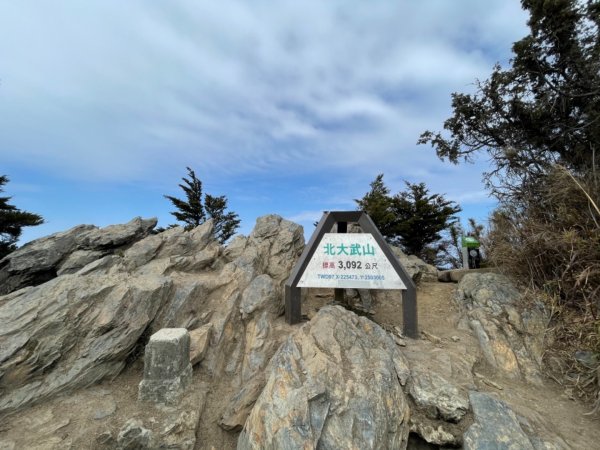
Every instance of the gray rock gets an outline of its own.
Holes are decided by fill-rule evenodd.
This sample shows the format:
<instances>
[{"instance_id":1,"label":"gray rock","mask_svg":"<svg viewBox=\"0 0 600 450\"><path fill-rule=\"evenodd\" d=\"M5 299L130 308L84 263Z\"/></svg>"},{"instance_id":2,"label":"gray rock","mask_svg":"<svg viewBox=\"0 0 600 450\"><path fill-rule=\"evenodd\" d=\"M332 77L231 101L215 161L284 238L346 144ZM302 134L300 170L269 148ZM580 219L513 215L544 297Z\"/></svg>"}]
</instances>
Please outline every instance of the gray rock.
<instances>
[{"instance_id":1,"label":"gray rock","mask_svg":"<svg viewBox=\"0 0 600 450\"><path fill-rule=\"evenodd\" d=\"M5 257L0 263L0 295L7 294L27 286L34 286L44 283L58 275L72 273L101 256L143 238L148 235L157 222L156 218L144 219L138 217L125 224L113 225L100 229L91 225L80 225L65 232L57 233L30 242Z\"/></svg>"},{"instance_id":2,"label":"gray rock","mask_svg":"<svg viewBox=\"0 0 600 450\"><path fill-rule=\"evenodd\" d=\"M141 450L151 448L152 432L144 427L141 421L133 419L129 419L125 424L123 428L119 431L117 438L117 448L120 450Z\"/></svg>"},{"instance_id":3,"label":"gray rock","mask_svg":"<svg viewBox=\"0 0 600 450\"><path fill-rule=\"evenodd\" d=\"M152 335L146 347L144 361L144 378L139 385L139 400L157 403L176 404L181 398L191 378L192 370L190 362L190 337L188 331L182 328L165 328Z\"/></svg>"},{"instance_id":4,"label":"gray rock","mask_svg":"<svg viewBox=\"0 0 600 450\"><path fill-rule=\"evenodd\" d=\"M267 371L268 381L250 414L238 441L238 449L286 449L321 448L326 449L349 448L383 448L396 449L405 448L408 436L408 408L400 382L408 369L404 360L390 336L377 325L338 306L322 308L313 319L288 338L271 361Z\"/></svg>"},{"instance_id":5,"label":"gray rock","mask_svg":"<svg viewBox=\"0 0 600 450\"><path fill-rule=\"evenodd\" d=\"M406 255L399 247L391 246L392 251L406 270L413 280L417 283L421 281L437 281L438 277L438 272L435 267L426 263L416 256L414 255Z\"/></svg>"},{"instance_id":6,"label":"gray rock","mask_svg":"<svg viewBox=\"0 0 600 450\"><path fill-rule=\"evenodd\" d=\"M542 384L541 366L544 336L549 319L549 315L541 304L534 305L523 312L518 312L521 295L507 277L493 273L467 273L457 287L457 301L463 312L463 316L477 338L486 362L494 368L501 371L508 377L521 378L536 384Z\"/></svg>"},{"instance_id":7,"label":"gray rock","mask_svg":"<svg viewBox=\"0 0 600 450\"><path fill-rule=\"evenodd\" d=\"M417 366L411 369L411 380L408 386L408 391L418 407L423 408L427 416L432 419L440 419L447 421L456 423L462 419L469 409L469 403L466 392L462 391L444 377L437 373L430 370L423 370Z\"/></svg>"},{"instance_id":8,"label":"gray rock","mask_svg":"<svg viewBox=\"0 0 600 450\"><path fill-rule=\"evenodd\" d=\"M152 229L157 225L157 218L144 219L137 217L125 224L112 225L99 229L94 229L82 234L77 237L77 244L79 248L94 250L119 247L136 241L148 235Z\"/></svg>"},{"instance_id":9,"label":"gray rock","mask_svg":"<svg viewBox=\"0 0 600 450\"><path fill-rule=\"evenodd\" d=\"M302 227L274 215L257 220L257 229L244 242L237 257L230 261L212 239L212 221L190 231L178 228L142 239L120 254L110 254L88 264L75 273L63 275L36 287L28 287L0 297L0 375L3 393L0 397L0 413L16 410L30 404L118 375L129 356L135 357L141 346L140 337L163 328L194 327L199 323L213 326L202 367L218 379L227 373L244 373L245 383L262 371L282 339L281 334L272 336L271 324L282 301L282 286L304 245ZM261 281L271 279L273 290L268 302L263 297L247 318L242 320L240 309L242 295L255 278L262 275ZM68 238L78 242L76 236L96 228L81 227ZM102 241L119 242L114 232L112 239ZM240 384L233 387L235 394L242 388ZM210 318L203 313L211 311Z\"/></svg>"},{"instance_id":10,"label":"gray rock","mask_svg":"<svg viewBox=\"0 0 600 450\"><path fill-rule=\"evenodd\" d=\"M89 250L77 250L73 252L58 266L57 275L69 274L74 273L90 263L99 259L105 254L101 251Z\"/></svg>"},{"instance_id":11,"label":"gray rock","mask_svg":"<svg viewBox=\"0 0 600 450\"><path fill-rule=\"evenodd\" d=\"M0 412L10 411L59 393L88 385L104 378L117 375L124 367L125 361L173 285L168 279L158 276L151 277L131 275L121 273L110 275L65 275L34 288L24 289L0 298L0 370L4 391L0 399Z\"/></svg>"},{"instance_id":12,"label":"gray rock","mask_svg":"<svg viewBox=\"0 0 600 450\"><path fill-rule=\"evenodd\" d=\"M209 323L199 328L193 330L189 332L190 338L190 363L194 366L203 360L209 345L212 332L212 324Z\"/></svg>"},{"instance_id":13,"label":"gray rock","mask_svg":"<svg viewBox=\"0 0 600 450\"><path fill-rule=\"evenodd\" d=\"M116 403L111 397L102 399L97 403L101 403L97 407L95 411L93 416L94 420L101 420L111 416L115 413L117 408Z\"/></svg>"},{"instance_id":14,"label":"gray rock","mask_svg":"<svg viewBox=\"0 0 600 450\"><path fill-rule=\"evenodd\" d=\"M271 277L267 273L256 277L244 291L242 295L240 310L243 319L248 318L254 311L268 309L278 315L282 313L281 308L281 302L276 302L278 295L277 289Z\"/></svg>"},{"instance_id":15,"label":"gray rock","mask_svg":"<svg viewBox=\"0 0 600 450\"><path fill-rule=\"evenodd\" d=\"M465 432L463 446L464 450L535 450L530 441L520 426L517 418L513 411L503 402L483 393L471 391L469 395L474 415L474 424Z\"/></svg>"}]
</instances>

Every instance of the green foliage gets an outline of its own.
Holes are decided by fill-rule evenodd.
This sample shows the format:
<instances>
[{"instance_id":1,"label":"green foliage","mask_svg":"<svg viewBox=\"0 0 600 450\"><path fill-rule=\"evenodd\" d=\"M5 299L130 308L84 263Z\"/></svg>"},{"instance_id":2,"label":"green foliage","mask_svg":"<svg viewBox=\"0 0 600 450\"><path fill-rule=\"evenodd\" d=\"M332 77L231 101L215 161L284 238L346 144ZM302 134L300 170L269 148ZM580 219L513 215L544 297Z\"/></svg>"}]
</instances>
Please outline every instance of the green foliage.
<instances>
[{"instance_id":1,"label":"green foliage","mask_svg":"<svg viewBox=\"0 0 600 450\"><path fill-rule=\"evenodd\" d=\"M23 227L40 225L44 222L42 217L36 214L18 210L15 206L8 203L12 197L0 197L0 258L2 258L17 248L16 243L21 235ZM3 186L9 181L8 176L0 176L0 193L4 192Z\"/></svg>"},{"instance_id":2,"label":"green foliage","mask_svg":"<svg viewBox=\"0 0 600 450\"><path fill-rule=\"evenodd\" d=\"M493 262L532 290L536 298L546 300L555 318L553 347L546 354L574 355L574 350L584 348L600 354L600 208L600 181L597 174L600 155L600 0L522 0L522 6L529 14L529 34L513 45L513 57L508 68L494 67L489 80L477 81L475 94L453 93L452 98L453 115L444 122L445 134L425 131L418 142L431 144L440 158L456 162L462 159L470 160L477 152L484 152L492 162L492 170L483 177L500 202L491 219L487 255ZM574 360L565 374L576 374L572 382L596 401L596 409L600 411L600 387L597 368L587 372L578 369Z\"/></svg>"},{"instance_id":3,"label":"green foliage","mask_svg":"<svg viewBox=\"0 0 600 450\"><path fill-rule=\"evenodd\" d=\"M227 198L224 196L213 196L206 194L203 201L202 186L202 182L197 178L195 172L187 166L188 176L190 178L182 177L183 183L178 186L184 191L186 198L182 200L172 196L164 196L178 209L170 213L179 221L183 222L186 230L190 230L204 223L208 218L213 219L214 228L213 233L217 240L221 243L226 242L235 232L239 226L240 220L237 214L231 211L227 212ZM175 225L169 225L169 229Z\"/></svg>"},{"instance_id":4,"label":"green foliage","mask_svg":"<svg viewBox=\"0 0 600 450\"><path fill-rule=\"evenodd\" d=\"M522 5L530 14L529 24L530 34L513 45L514 56L508 69L504 69L497 65L488 80L476 82L476 94L453 93L452 98L453 115L443 123L450 137L427 131L420 136L419 143L430 143L436 150L439 157L456 163L460 158L469 159L479 150L485 151L494 163L494 169L484 176L493 193L500 197L521 197L523 189L548 173L553 164L558 162L577 173L583 173L598 165L600 154L600 43L598 28L600 24L600 1L583 2L572 0L523 0Z\"/></svg>"},{"instance_id":5,"label":"green foliage","mask_svg":"<svg viewBox=\"0 0 600 450\"><path fill-rule=\"evenodd\" d=\"M400 246L406 253L415 255L432 264L436 263L437 256L440 251L439 245L442 231L448 228L456 219L454 215L460 211L460 207L453 202L446 200L441 194L430 194L424 183L414 184L406 182L407 189L392 196L383 181L383 174L379 174L371 184L371 189L362 199L356 200L359 210L367 212L385 238L391 243Z\"/></svg>"},{"instance_id":6,"label":"green foliage","mask_svg":"<svg viewBox=\"0 0 600 450\"><path fill-rule=\"evenodd\" d=\"M487 266L487 232L484 225L480 224L473 218L469 218L466 227L457 221L451 224L446 231L446 234L441 242L436 264L438 267L463 268L462 257L462 245L461 238L464 236L471 236L476 238L481 244L480 250L482 258L481 263L481 267Z\"/></svg>"}]
</instances>

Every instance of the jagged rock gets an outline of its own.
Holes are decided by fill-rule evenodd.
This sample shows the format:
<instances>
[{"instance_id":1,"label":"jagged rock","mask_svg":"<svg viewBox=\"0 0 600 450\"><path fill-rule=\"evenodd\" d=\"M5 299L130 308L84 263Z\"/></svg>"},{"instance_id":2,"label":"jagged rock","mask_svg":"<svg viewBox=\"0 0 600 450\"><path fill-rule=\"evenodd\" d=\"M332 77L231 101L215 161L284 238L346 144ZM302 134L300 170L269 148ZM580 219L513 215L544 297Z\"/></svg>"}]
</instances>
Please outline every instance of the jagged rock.
<instances>
[{"instance_id":1,"label":"jagged rock","mask_svg":"<svg viewBox=\"0 0 600 450\"><path fill-rule=\"evenodd\" d=\"M426 263L416 256L414 255L407 255L399 248L394 246L390 246L393 252L411 277L415 282L424 281L437 281L438 277L438 272L435 267Z\"/></svg>"},{"instance_id":2,"label":"jagged rock","mask_svg":"<svg viewBox=\"0 0 600 450\"><path fill-rule=\"evenodd\" d=\"M484 357L488 364L510 377L517 378L522 377L532 383L540 384L542 379L540 370L543 351L544 334L549 320L549 315L540 303L530 306L527 311L519 313L520 294L507 277L493 273L470 273L464 276L457 289L457 302L463 310L465 318L478 340Z\"/></svg>"},{"instance_id":3,"label":"jagged rock","mask_svg":"<svg viewBox=\"0 0 600 450\"><path fill-rule=\"evenodd\" d=\"M193 366L201 362L204 358L209 345L212 332L212 326L210 323L190 331L190 362Z\"/></svg>"},{"instance_id":4,"label":"jagged rock","mask_svg":"<svg viewBox=\"0 0 600 450\"><path fill-rule=\"evenodd\" d=\"M151 448L152 432L144 427L141 421L133 419L129 419L125 424L123 428L119 431L117 439L117 448L120 450L139 450Z\"/></svg>"},{"instance_id":5,"label":"jagged rock","mask_svg":"<svg viewBox=\"0 0 600 450\"><path fill-rule=\"evenodd\" d=\"M238 449L351 448L402 448L406 446L408 435L408 406L401 386L408 378L408 366L390 336L377 325L338 306L322 308L313 319L288 338L271 361L268 370L268 381L250 414L238 441Z\"/></svg>"},{"instance_id":6,"label":"jagged rock","mask_svg":"<svg viewBox=\"0 0 600 450\"><path fill-rule=\"evenodd\" d=\"M242 388L230 401L223 413L219 421L219 425L224 429L230 431L240 431L243 427L251 410L264 387L265 383L264 376L256 376L248 382L244 383Z\"/></svg>"},{"instance_id":7,"label":"jagged rock","mask_svg":"<svg viewBox=\"0 0 600 450\"><path fill-rule=\"evenodd\" d=\"M0 295L7 294L27 286L33 286L41 284L62 274L74 272L92 261L148 235L157 223L157 218L143 219L138 217L125 224L113 225L100 229L91 225L81 225L64 232L58 233L29 242L0 261Z\"/></svg>"},{"instance_id":8,"label":"jagged rock","mask_svg":"<svg viewBox=\"0 0 600 450\"><path fill-rule=\"evenodd\" d=\"M487 394L471 391L469 396L474 415L474 424L465 432L463 446L464 450L482 450L486 449L503 450L535 450L530 441L520 426L517 418L513 411L503 402L495 399Z\"/></svg>"},{"instance_id":9,"label":"jagged rock","mask_svg":"<svg viewBox=\"0 0 600 450\"><path fill-rule=\"evenodd\" d=\"M172 286L171 281L163 277L134 276L122 273L113 275L91 275L82 277L75 275L65 275L33 288L24 289L0 298L0 386L4 394L0 397L0 412L16 409L31 402L40 400L58 392L88 385L109 376L116 376L123 367L126 358L153 317Z\"/></svg>"},{"instance_id":10,"label":"jagged rock","mask_svg":"<svg viewBox=\"0 0 600 450\"><path fill-rule=\"evenodd\" d=\"M209 221L191 231L175 228L140 240L124 251L108 255L90 263L75 273L63 275L36 287L29 287L0 297L0 412L11 411L46 398L117 375L141 338L161 329L182 327L199 328L205 325L213 329L203 365L211 374L235 373L242 365L247 381L263 369L278 344L269 338L270 324L282 303L281 288L304 245L302 227L275 215L257 219L256 228L249 237L237 239L244 244L237 257L230 261L212 237L213 223ZM260 299L249 316L243 321L240 312L240 303L245 291L250 298L249 286L257 276L262 276L255 286L271 279L273 292L266 303ZM87 245L123 242L123 232L110 227L112 238L100 239L97 232L87 239ZM76 232L66 233L73 239L96 228L80 227ZM142 221L132 228L145 231L149 225Z\"/></svg>"},{"instance_id":11,"label":"jagged rock","mask_svg":"<svg viewBox=\"0 0 600 450\"><path fill-rule=\"evenodd\" d=\"M266 308L270 309L274 309L273 312L278 315L282 313L281 304L276 302L279 293L275 284L270 276L266 274L262 274L253 279L249 286L243 292L241 300L240 311L242 315L242 319L248 318L254 311Z\"/></svg>"},{"instance_id":12,"label":"jagged rock","mask_svg":"<svg viewBox=\"0 0 600 450\"><path fill-rule=\"evenodd\" d=\"M416 433L427 442L433 445L448 446L457 446L461 444L465 423L469 421L468 412L469 408L468 391L476 387L472 374L473 367L477 358L473 355L464 354L461 349L447 348L439 348L429 341L425 340L406 340L406 347L402 348L402 352L408 361L411 371L411 376L407 384L407 392L416 404L411 409L410 426L412 432Z\"/></svg>"},{"instance_id":13,"label":"jagged rock","mask_svg":"<svg viewBox=\"0 0 600 450\"><path fill-rule=\"evenodd\" d=\"M88 264L99 259L105 255L102 251L90 250L77 250L72 253L62 262L60 264L57 271L57 275L59 275L74 273Z\"/></svg>"},{"instance_id":14,"label":"jagged rock","mask_svg":"<svg viewBox=\"0 0 600 450\"><path fill-rule=\"evenodd\" d=\"M414 366L411 370L411 380L408 387L408 392L419 407L424 409L428 417L432 419L440 419L455 423L461 420L467 412L469 408L469 403L466 392L462 392L444 377L437 373Z\"/></svg>"}]
</instances>

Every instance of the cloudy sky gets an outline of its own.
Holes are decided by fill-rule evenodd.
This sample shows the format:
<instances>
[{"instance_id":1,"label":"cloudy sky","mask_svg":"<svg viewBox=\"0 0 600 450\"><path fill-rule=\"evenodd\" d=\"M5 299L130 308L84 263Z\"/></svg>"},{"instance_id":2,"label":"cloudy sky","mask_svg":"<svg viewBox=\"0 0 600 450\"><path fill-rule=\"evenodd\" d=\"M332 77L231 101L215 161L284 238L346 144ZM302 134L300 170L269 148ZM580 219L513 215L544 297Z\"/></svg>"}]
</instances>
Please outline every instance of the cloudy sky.
<instances>
[{"instance_id":1,"label":"cloudy sky","mask_svg":"<svg viewBox=\"0 0 600 450\"><path fill-rule=\"evenodd\" d=\"M25 230L22 242L82 223L105 225L127 221L136 216L157 216L161 225L172 223L171 208L163 194L180 196L178 185L187 165L194 168L208 193L228 196L230 208L242 216L242 232L247 234L260 214L276 213L305 225L308 235L322 211L356 209L353 199L361 197L380 172L394 193L403 188L403 181L426 182L430 189L462 204L464 217L485 218L493 203L484 192L480 177L487 164L485 158L474 165L453 166L439 161L430 147L415 145L422 130L439 130L450 113L450 93L473 91L473 80L487 78L495 62L507 64L512 43L526 34L526 16L517 0L277 1L222 1L0 0L0 172L12 180L4 187L17 207L41 214L47 223Z\"/></svg>"}]
</instances>

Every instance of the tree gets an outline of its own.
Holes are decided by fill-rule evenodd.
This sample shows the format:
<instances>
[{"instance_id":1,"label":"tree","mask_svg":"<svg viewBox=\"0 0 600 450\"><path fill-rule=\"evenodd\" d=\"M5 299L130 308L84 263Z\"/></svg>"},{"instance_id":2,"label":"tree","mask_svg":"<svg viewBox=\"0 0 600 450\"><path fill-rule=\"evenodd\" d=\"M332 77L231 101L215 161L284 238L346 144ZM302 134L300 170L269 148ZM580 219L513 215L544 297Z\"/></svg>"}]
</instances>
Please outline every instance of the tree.
<instances>
[{"instance_id":1,"label":"tree","mask_svg":"<svg viewBox=\"0 0 600 450\"><path fill-rule=\"evenodd\" d=\"M586 172L596 167L600 157L600 42L598 30L600 23L600 1L583 2L575 0L522 0L522 7L529 12L529 35L514 44L511 66L505 70L496 64L489 79L482 82L477 80L475 94L452 93L453 115L443 123L450 137L427 131L420 136L419 143L430 143L436 150L439 157L455 163L461 159L469 160L480 150L487 152L494 164L493 170L485 175L485 179L494 194L502 199L507 196L517 198L534 188L538 179L546 175L557 162L576 173Z\"/></svg>"},{"instance_id":2,"label":"tree","mask_svg":"<svg viewBox=\"0 0 600 450\"><path fill-rule=\"evenodd\" d=\"M30 226L36 226L44 223L43 218L39 215L19 210L15 206L8 203L12 197L0 197L0 258L2 258L17 248L16 243L21 235L23 227ZM3 186L9 181L8 177L4 175L0 177L0 193L4 192Z\"/></svg>"},{"instance_id":3,"label":"tree","mask_svg":"<svg viewBox=\"0 0 600 450\"><path fill-rule=\"evenodd\" d=\"M178 185L184 192L186 196L185 200L179 199L175 197L166 195L164 197L168 199L178 210L170 213L179 221L185 223L185 229L190 230L204 223L208 218L213 219L213 234L220 243L226 242L235 232L239 226L240 220L235 212L226 212L227 206L227 198L224 196L213 196L206 194L203 202L202 187L202 182L197 178L195 173L190 167L186 167L189 178L183 177L183 183Z\"/></svg>"},{"instance_id":4,"label":"tree","mask_svg":"<svg viewBox=\"0 0 600 450\"><path fill-rule=\"evenodd\" d=\"M454 215L461 211L460 207L453 202L446 200L441 194L430 194L424 183L414 184L406 182L407 190L399 193L393 198L392 209L396 217L395 232L398 236L397 240L407 253L415 255L432 264L436 263L436 256L439 251L439 247L434 247L430 245L437 242L441 239L441 232L458 219Z\"/></svg>"},{"instance_id":5,"label":"tree","mask_svg":"<svg viewBox=\"0 0 600 450\"><path fill-rule=\"evenodd\" d=\"M424 183L414 184L406 182L407 189L393 196L389 195L389 190L383 182L383 174L379 174L371 184L371 189L362 199L356 200L359 210L367 212L388 242L399 245L407 253L415 255L430 263L435 263L439 248L439 242L441 238L441 232L457 220L454 215L460 211L460 207L453 202L446 200L441 194L430 194Z\"/></svg>"}]
</instances>

